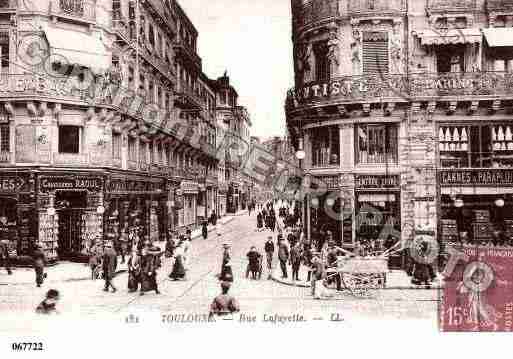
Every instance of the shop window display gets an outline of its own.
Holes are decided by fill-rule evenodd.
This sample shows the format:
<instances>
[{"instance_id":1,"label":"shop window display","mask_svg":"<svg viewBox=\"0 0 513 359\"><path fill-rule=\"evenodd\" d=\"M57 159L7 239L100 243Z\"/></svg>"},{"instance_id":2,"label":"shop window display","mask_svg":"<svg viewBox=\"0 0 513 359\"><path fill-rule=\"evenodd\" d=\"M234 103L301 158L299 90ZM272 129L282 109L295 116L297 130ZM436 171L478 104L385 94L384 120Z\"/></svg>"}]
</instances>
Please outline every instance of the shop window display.
<instances>
[{"instance_id":1,"label":"shop window display","mask_svg":"<svg viewBox=\"0 0 513 359\"><path fill-rule=\"evenodd\" d=\"M331 166L335 166L339 165L340 151L340 139L338 126L330 126L328 127L316 128L311 131L312 155L312 165L318 167Z\"/></svg>"},{"instance_id":2,"label":"shop window display","mask_svg":"<svg viewBox=\"0 0 513 359\"><path fill-rule=\"evenodd\" d=\"M358 125L357 130L357 160L359 164L391 163L397 163L398 154L397 125L373 125Z\"/></svg>"},{"instance_id":3,"label":"shop window display","mask_svg":"<svg viewBox=\"0 0 513 359\"><path fill-rule=\"evenodd\" d=\"M478 245L513 246L513 197L504 195L503 196L491 195L462 195L457 196L443 195L442 198L441 239L442 242L448 244L467 244Z\"/></svg>"},{"instance_id":4,"label":"shop window display","mask_svg":"<svg viewBox=\"0 0 513 359\"><path fill-rule=\"evenodd\" d=\"M445 168L513 168L513 126L504 124L495 124L491 125L466 125L460 126L444 125L440 126L438 135L439 141L440 165Z\"/></svg>"}]
</instances>

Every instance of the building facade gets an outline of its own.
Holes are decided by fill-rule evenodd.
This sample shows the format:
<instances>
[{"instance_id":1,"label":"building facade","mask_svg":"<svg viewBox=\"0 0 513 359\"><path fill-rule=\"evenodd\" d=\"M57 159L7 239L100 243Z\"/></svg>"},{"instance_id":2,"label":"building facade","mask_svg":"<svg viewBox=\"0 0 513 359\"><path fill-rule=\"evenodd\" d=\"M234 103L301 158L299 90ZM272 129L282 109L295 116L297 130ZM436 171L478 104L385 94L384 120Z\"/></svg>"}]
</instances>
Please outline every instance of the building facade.
<instances>
[{"instance_id":1,"label":"building facade","mask_svg":"<svg viewBox=\"0 0 513 359\"><path fill-rule=\"evenodd\" d=\"M201 61L196 52L197 33L176 1L80 0L69 1L45 0L28 2L12 0L0 2L0 50L2 58L0 89L0 184L0 217L5 218L6 230L2 232L18 256L30 255L37 242L42 242L48 260L68 259L81 260L87 258L93 245L102 245L104 240L116 242L124 232L128 236L135 231L152 240L165 240L170 231L198 224L216 205L217 180L215 95L201 69Z\"/></svg>"},{"instance_id":2,"label":"building facade","mask_svg":"<svg viewBox=\"0 0 513 359\"><path fill-rule=\"evenodd\" d=\"M490 239L494 229L512 235L511 209L513 205L512 139L513 61L513 2L487 0L371 0L292 0L295 79L296 87L289 91L286 104L287 124L295 148L307 152L302 164L305 172L304 184L314 191L306 198L305 224L309 235L320 229L331 230L340 243L353 248L358 241L385 240L389 235L407 242L419 235L432 236L445 243L464 238L477 241Z\"/></svg>"}]
</instances>

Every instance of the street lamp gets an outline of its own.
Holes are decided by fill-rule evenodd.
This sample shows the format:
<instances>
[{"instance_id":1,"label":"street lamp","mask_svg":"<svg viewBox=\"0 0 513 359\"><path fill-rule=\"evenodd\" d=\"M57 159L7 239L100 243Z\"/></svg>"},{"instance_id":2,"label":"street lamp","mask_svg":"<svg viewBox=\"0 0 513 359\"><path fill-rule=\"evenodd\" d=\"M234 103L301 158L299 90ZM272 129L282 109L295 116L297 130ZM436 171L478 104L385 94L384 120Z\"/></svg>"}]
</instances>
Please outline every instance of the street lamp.
<instances>
[{"instance_id":1,"label":"street lamp","mask_svg":"<svg viewBox=\"0 0 513 359\"><path fill-rule=\"evenodd\" d=\"M304 150L303 139L301 138L300 137L299 142L298 150L295 155L298 160L302 160L305 159L306 155L305 151Z\"/></svg>"},{"instance_id":2,"label":"street lamp","mask_svg":"<svg viewBox=\"0 0 513 359\"><path fill-rule=\"evenodd\" d=\"M495 205L500 208L504 207L505 203L504 199L500 198L495 200Z\"/></svg>"}]
</instances>

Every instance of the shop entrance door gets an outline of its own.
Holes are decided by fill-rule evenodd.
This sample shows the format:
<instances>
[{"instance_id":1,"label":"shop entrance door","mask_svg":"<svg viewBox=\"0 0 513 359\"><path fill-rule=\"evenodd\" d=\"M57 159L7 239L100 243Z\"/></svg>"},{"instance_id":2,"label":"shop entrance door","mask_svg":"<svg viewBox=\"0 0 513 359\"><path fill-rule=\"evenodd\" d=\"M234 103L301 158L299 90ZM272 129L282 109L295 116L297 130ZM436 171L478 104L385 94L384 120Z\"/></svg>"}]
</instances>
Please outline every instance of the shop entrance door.
<instances>
[{"instance_id":1,"label":"shop entrance door","mask_svg":"<svg viewBox=\"0 0 513 359\"><path fill-rule=\"evenodd\" d=\"M58 210L59 228L59 244L58 253L60 259L69 259L80 253L81 247L81 231L82 215L84 214L86 206L86 192L60 192L56 194L56 202Z\"/></svg>"}]
</instances>

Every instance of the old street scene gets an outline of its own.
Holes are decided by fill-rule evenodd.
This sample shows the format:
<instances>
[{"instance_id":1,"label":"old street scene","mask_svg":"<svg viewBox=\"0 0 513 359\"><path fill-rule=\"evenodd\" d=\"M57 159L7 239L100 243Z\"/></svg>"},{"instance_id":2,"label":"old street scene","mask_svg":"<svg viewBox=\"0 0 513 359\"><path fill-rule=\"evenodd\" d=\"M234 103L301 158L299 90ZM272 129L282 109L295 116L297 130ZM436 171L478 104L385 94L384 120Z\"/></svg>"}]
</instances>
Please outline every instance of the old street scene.
<instances>
[{"instance_id":1,"label":"old street scene","mask_svg":"<svg viewBox=\"0 0 513 359\"><path fill-rule=\"evenodd\" d=\"M149 311L172 314L175 321L187 321L188 313L202 319L228 317L262 321L356 320L366 318L419 319L444 331L512 331L513 306L513 56L513 0L290 0L263 9L232 5L241 19L217 16L216 0L200 4L195 0L0 0L0 312L10 316L25 313L97 316ZM257 41L237 41L256 19L266 20Z\"/></svg>"}]
</instances>

